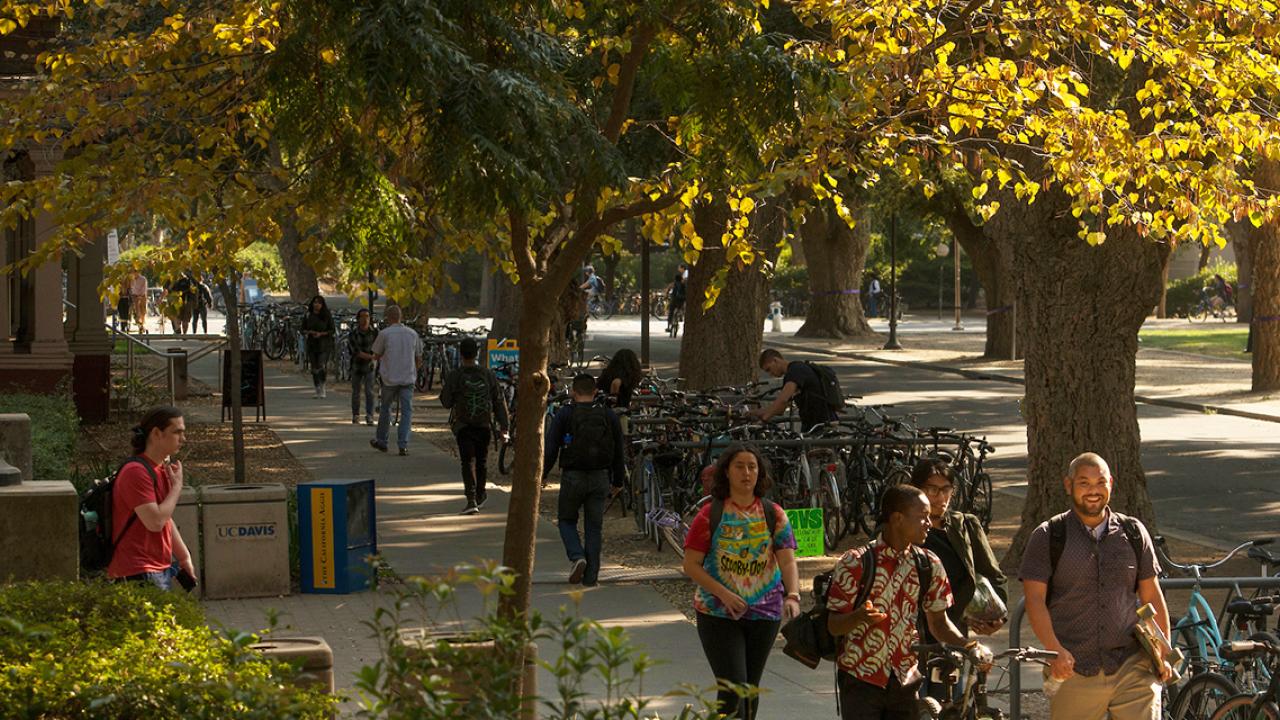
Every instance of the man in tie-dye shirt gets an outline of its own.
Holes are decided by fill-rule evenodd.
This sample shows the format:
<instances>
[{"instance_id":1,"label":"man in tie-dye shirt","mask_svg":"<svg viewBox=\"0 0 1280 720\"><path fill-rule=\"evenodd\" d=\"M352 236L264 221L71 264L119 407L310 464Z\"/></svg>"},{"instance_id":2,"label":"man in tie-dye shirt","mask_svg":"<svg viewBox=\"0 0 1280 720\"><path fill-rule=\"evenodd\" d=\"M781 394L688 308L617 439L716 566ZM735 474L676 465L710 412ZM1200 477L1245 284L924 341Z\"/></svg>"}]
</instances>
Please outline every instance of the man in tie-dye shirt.
<instances>
[{"instance_id":1,"label":"man in tie-dye shirt","mask_svg":"<svg viewBox=\"0 0 1280 720\"><path fill-rule=\"evenodd\" d=\"M922 547L930 526L928 497L920 490L908 484L888 487L880 501L882 534L873 544L849 551L838 562L828 591L829 629L840 640L838 686L842 720L914 720L916 716L916 694L922 678L912 645L919 641L916 623L921 601L930 632L942 643L962 645L968 640L950 621L945 611L953 602L943 566L937 556ZM874 551L874 577L863 578L862 555ZM854 607L862 583L872 582L863 607ZM929 563L928 585L921 594L921 570L916 561Z\"/></svg>"}]
</instances>

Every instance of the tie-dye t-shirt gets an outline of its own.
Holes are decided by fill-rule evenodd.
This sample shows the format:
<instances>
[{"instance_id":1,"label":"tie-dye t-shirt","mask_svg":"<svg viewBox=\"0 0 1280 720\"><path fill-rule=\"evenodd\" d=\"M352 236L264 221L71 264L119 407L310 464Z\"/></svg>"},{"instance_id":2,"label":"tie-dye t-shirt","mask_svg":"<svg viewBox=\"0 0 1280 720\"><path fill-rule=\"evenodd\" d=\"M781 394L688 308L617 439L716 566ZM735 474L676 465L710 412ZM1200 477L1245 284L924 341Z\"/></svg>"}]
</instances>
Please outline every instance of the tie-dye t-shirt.
<instances>
[{"instance_id":1,"label":"tie-dye t-shirt","mask_svg":"<svg viewBox=\"0 0 1280 720\"><path fill-rule=\"evenodd\" d=\"M710 519L711 503L707 503L696 516L687 535L685 548L705 553L703 568L714 578L745 601L749 607L742 619L780 620L785 593L781 575L773 550L795 549L797 544L784 510L776 504L772 505L776 514L775 531L771 542L762 502L758 498L748 507L744 508L729 500L725 500L722 517L713 539L710 535ZM697 612L731 619L721 600L699 586L695 592L694 603Z\"/></svg>"}]
</instances>

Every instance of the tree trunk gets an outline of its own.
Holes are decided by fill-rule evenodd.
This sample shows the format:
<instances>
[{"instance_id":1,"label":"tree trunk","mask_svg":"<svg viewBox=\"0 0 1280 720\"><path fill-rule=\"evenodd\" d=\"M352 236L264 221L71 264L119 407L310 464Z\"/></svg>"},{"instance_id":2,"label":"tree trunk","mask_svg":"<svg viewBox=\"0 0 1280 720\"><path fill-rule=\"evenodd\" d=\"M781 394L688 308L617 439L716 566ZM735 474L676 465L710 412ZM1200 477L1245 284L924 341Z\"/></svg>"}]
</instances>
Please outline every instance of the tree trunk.
<instances>
[{"instance_id":1,"label":"tree trunk","mask_svg":"<svg viewBox=\"0 0 1280 720\"><path fill-rule=\"evenodd\" d=\"M1071 507L1062 483L1069 461L1081 452L1096 451L1108 462L1115 479L1111 507L1151 522L1152 513L1140 456L1140 437L1134 398L1134 387L1138 331L1159 295L1161 252L1156 244L1118 227L1110 229L1110 238L1101 246L1091 247L1077 236L1078 226L1070 212L1068 198L1058 190L1044 191L1030 207L1012 197L1002 198L1002 208L986 227L989 236L997 238L1020 272L1016 284L1020 346L1025 349L1025 397L1022 411L1028 426L1028 488L1020 529L1004 562L1015 567L1030 532L1044 519Z\"/></svg>"},{"instance_id":2,"label":"tree trunk","mask_svg":"<svg viewBox=\"0 0 1280 720\"><path fill-rule=\"evenodd\" d=\"M307 262L300 248L300 235L296 222L296 212L287 211L281 221L282 232L278 245L282 263L288 285L290 298L293 302L306 303L313 297L320 294L316 272Z\"/></svg>"},{"instance_id":3,"label":"tree trunk","mask_svg":"<svg viewBox=\"0 0 1280 720\"><path fill-rule=\"evenodd\" d=\"M1259 231L1246 220L1241 222L1229 222L1226 227L1237 260L1237 280L1235 292L1235 299L1237 310L1237 323L1250 323L1252 319L1253 297L1252 283L1253 263L1253 247L1254 237Z\"/></svg>"},{"instance_id":4,"label":"tree trunk","mask_svg":"<svg viewBox=\"0 0 1280 720\"><path fill-rule=\"evenodd\" d=\"M1280 389L1280 220L1273 218L1268 220L1252 234L1254 238L1251 249L1252 271L1252 390L1256 392L1269 392ZM1260 158L1255 174L1255 181L1260 191L1280 191L1280 162Z\"/></svg>"},{"instance_id":5,"label":"tree trunk","mask_svg":"<svg viewBox=\"0 0 1280 720\"><path fill-rule=\"evenodd\" d=\"M516 443L511 490L502 562L516 572L516 578L512 594L501 597L500 606L503 617L522 616L530 606L534 550L543 464L544 416L550 383L547 373L551 335L550 329L555 316L559 289L548 288L545 281L526 281L520 321L518 401L515 411Z\"/></svg>"},{"instance_id":6,"label":"tree trunk","mask_svg":"<svg viewBox=\"0 0 1280 720\"><path fill-rule=\"evenodd\" d=\"M974 223L958 200L945 201L934 209L944 220L970 261L974 273L983 289L986 303L986 340L983 357L994 359L1017 359L1023 356L1021 338L1017 344L1017 357L1012 356L1014 350L1014 276L1010 256L996 239L989 237L983 228Z\"/></svg>"},{"instance_id":7,"label":"tree trunk","mask_svg":"<svg viewBox=\"0 0 1280 720\"><path fill-rule=\"evenodd\" d=\"M240 280L236 277L229 281L224 279L218 282L218 287L223 297L226 310L226 330L228 341L228 372L230 380L228 389L231 393L230 404L232 427L233 461L234 483L241 484L246 482L246 467L240 378L241 374L241 334L239 325L238 308Z\"/></svg>"},{"instance_id":8,"label":"tree trunk","mask_svg":"<svg viewBox=\"0 0 1280 720\"><path fill-rule=\"evenodd\" d=\"M520 333L523 301L521 289L515 284L505 272L499 271L495 278L496 289L493 316L489 338L498 340L520 337Z\"/></svg>"},{"instance_id":9,"label":"tree trunk","mask_svg":"<svg viewBox=\"0 0 1280 720\"><path fill-rule=\"evenodd\" d=\"M615 302L621 299L621 294L617 292L617 270L621 257L621 252L615 252L603 258L603 266L604 268L603 279L605 283L605 297Z\"/></svg>"},{"instance_id":10,"label":"tree trunk","mask_svg":"<svg viewBox=\"0 0 1280 720\"><path fill-rule=\"evenodd\" d=\"M811 298L804 324L796 333L797 337L844 338L869 336L875 334L864 317L860 289L869 244L868 223L859 201L852 197L846 197L851 204L857 203L854 208L856 226L851 230L828 202L812 207L799 231L800 245L808 263L808 281Z\"/></svg>"},{"instance_id":11,"label":"tree trunk","mask_svg":"<svg viewBox=\"0 0 1280 720\"><path fill-rule=\"evenodd\" d=\"M1200 247L1200 252L1197 264L1197 274L1205 271L1209 263L1212 249L1212 245L1204 244Z\"/></svg>"},{"instance_id":12,"label":"tree trunk","mask_svg":"<svg viewBox=\"0 0 1280 720\"><path fill-rule=\"evenodd\" d=\"M478 316L494 318L497 305L500 269L496 268L489 257L485 255L483 259Z\"/></svg>"},{"instance_id":13,"label":"tree trunk","mask_svg":"<svg viewBox=\"0 0 1280 720\"><path fill-rule=\"evenodd\" d=\"M743 384L754 380L758 372L758 360L761 349L768 284L762 256L746 267L731 266L715 305L704 310L706 293L716 273L726 265L724 248L707 246L690 270L679 370L687 388L696 390L725 385ZM721 207L699 209L695 215L698 233L703 239L720 238L728 212ZM781 231L781 211L771 204L756 211L751 228L772 235ZM776 243L766 239L756 246L773 247Z\"/></svg>"},{"instance_id":14,"label":"tree trunk","mask_svg":"<svg viewBox=\"0 0 1280 720\"><path fill-rule=\"evenodd\" d=\"M1174 253L1171 248L1165 255L1161 265L1161 280L1160 291L1156 315L1158 319L1163 319L1167 318L1167 294L1170 268Z\"/></svg>"}]
</instances>

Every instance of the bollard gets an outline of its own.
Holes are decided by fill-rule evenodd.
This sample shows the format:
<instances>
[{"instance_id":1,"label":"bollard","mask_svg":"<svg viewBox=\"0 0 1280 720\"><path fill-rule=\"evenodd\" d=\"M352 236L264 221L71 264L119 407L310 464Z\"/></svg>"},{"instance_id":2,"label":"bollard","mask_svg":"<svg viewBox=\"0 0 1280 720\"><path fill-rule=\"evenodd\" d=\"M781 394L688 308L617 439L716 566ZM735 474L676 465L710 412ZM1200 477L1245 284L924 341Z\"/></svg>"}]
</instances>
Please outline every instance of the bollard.
<instances>
[{"instance_id":1,"label":"bollard","mask_svg":"<svg viewBox=\"0 0 1280 720\"><path fill-rule=\"evenodd\" d=\"M171 348L166 351L169 365L171 397L175 402L188 399L188 354L186 350L181 348Z\"/></svg>"}]
</instances>

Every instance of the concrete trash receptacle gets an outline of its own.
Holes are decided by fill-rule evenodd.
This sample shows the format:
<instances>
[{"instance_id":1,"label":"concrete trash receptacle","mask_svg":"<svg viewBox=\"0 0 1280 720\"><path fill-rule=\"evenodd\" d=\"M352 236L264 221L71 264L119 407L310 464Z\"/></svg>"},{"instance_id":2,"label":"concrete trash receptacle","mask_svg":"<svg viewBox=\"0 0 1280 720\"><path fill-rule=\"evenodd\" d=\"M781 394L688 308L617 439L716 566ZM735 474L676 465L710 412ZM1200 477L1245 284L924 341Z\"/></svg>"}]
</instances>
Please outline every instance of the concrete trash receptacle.
<instances>
[{"instance_id":1,"label":"concrete trash receptacle","mask_svg":"<svg viewBox=\"0 0 1280 720\"><path fill-rule=\"evenodd\" d=\"M239 598L288 595L291 589L289 559L289 532L286 488L279 484L213 485L203 487L201 511L204 561L204 597L212 599Z\"/></svg>"},{"instance_id":2,"label":"concrete trash receptacle","mask_svg":"<svg viewBox=\"0 0 1280 720\"><path fill-rule=\"evenodd\" d=\"M190 486L184 486L182 490L172 519L191 555L193 564L196 572L198 584L192 594L198 597L203 594L203 588L201 556L201 540L199 528L198 489Z\"/></svg>"},{"instance_id":3,"label":"concrete trash receptacle","mask_svg":"<svg viewBox=\"0 0 1280 720\"><path fill-rule=\"evenodd\" d=\"M288 638L270 637L249 647L272 659L286 661L300 668L301 673L295 681L299 687L319 688L330 694L334 693L336 688L333 667L333 653L326 641L320 637L304 637Z\"/></svg>"}]
</instances>

